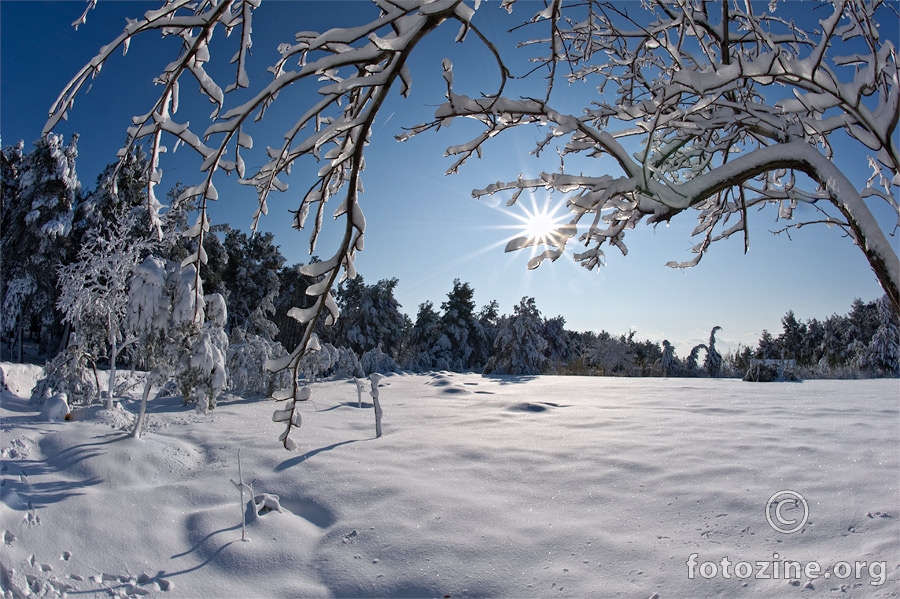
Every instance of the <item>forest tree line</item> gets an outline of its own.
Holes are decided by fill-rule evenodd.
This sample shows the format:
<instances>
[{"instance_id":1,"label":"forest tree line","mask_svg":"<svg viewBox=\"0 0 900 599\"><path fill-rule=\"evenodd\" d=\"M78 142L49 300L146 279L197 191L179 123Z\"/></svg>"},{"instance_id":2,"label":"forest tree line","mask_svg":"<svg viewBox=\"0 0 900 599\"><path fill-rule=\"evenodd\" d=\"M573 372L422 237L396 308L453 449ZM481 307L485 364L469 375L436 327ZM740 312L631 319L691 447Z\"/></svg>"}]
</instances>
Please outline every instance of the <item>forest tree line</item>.
<instances>
[{"instance_id":1,"label":"forest tree line","mask_svg":"<svg viewBox=\"0 0 900 599\"><path fill-rule=\"evenodd\" d=\"M198 213L192 199L181 201L183 187L172 189L160 234L152 236L146 214L146 157L137 150L117 172L111 164L98 178L96 189L84 192L76 175L77 137L68 143L51 134L25 154L23 143L2 150L2 318L3 360L23 360L28 347L32 357L51 361L63 378L77 376L72 371L115 361L116 354L133 366L145 367L168 351L155 345L182 344L185 390L199 386L196 355L222 355L228 366L228 388L264 391L275 383L263 364L298 344L304 329L289 311L309 307L314 298L306 292L321 279L301 273L302 264L287 265L270 232L250 236L227 225L191 220ZM792 360L804 376L896 376L900 371L900 326L888 300L855 301L847 314L801 322L788 310L777 335L764 331L756 346L722 355L716 347L717 326L711 326L710 338L679 357L671 343L636 339L636 333L618 334L568 331L563 316L544 317L533 298L523 297L510 314L502 314L495 300L477 308L471 284L456 279L440 304L427 301L419 305L414 319L403 313L395 297L396 278L369 283L361 276L341 282L334 294L342 315L334 326L316 326L322 349L305 359L305 376L360 376L376 371L474 371L487 373L641 376L741 376L754 360ZM173 315L187 299L176 287L202 284L208 322L174 318L164 337L147 336L156 308L135 306L149 296L136 293L137 282L168 294ZM206 228L199 272L184 268L185 258L199 251L190 229ZM183 325L180 337L170 332Z\"/></svg>"}]
</instances>

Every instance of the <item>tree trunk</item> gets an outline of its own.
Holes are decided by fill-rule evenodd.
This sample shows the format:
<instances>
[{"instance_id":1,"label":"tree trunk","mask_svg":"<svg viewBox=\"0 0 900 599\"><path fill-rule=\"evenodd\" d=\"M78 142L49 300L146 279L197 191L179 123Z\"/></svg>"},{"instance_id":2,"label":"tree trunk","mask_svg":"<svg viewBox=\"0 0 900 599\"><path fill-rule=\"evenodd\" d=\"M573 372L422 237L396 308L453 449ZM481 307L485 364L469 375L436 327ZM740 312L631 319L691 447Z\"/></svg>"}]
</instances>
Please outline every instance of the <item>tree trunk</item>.
<instances>
[{"instance_id":1,"label":"tree trunk","mask_svg":"<svg viewBox=\"0 0 900 599\"><path fill-rule=\"evenodd\" d=\"M110 350L110 365L107 402L106 401L107 409L113 409L114 402L113 399L115 387L116 367L116 360L118 351L115 332L112 326L112 316L111 313L108 317L108 323L111 349Z\"/></svg>"},{"instance_id":2,"label":"tree trunk","mask_svg":"<svg viewBox=\"0 0 900 599\"><path fill-rule=\"evenodd\" d=\"M142 432L143 420L145 416L148 397L152 386L155 380L156 369L155 369L149 373L145 382L145 387L142 395L142 399L139 414L136 419L134 427L131 434L132 438L140 438Z\"/></svg>"}]
</instances>

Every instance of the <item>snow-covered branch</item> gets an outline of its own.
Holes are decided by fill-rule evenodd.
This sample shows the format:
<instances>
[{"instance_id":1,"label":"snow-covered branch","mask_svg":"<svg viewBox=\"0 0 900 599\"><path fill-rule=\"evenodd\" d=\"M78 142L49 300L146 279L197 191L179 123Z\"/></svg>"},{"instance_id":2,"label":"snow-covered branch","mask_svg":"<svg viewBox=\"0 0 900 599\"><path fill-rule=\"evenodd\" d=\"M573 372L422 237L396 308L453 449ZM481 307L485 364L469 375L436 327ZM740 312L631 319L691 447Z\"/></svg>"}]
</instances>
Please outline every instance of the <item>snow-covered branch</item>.
<instances>
[{"instance_id":1,"label":"snow-covered branch","mask_svg":"<svg viewBox=\"0 0 900 599\"><path fill-rule=\"evenodd\" d=\"M434 120L411 129L410 136L463 116L483 123L485 129L469 141L449 147L447 154L480 155L486 141L513 127L532 124L548 130L532 152L537 155L555 143L560 156L611 157L623 172L620 176L585 174L582 160L577 174L565 171L495 183L472 192L477 197L512 190L511 205L523 190L540 188L565 193L573 218L543 240L523 238L510 241L507 251L543 244L549 247L529 261L529 268L560 257L573 237L587 247L574 258L589 269L602 263L605 242L627 252L623 235L642 220L655 225L691 208L698 212L696 258L688 262L669 262L670 267L694 266L713 242L742 231L748 248L747 206L770 202L779 206L778 218L791 221L798 203L830 203L833 207L824 222L845 222L854 242L862 249L896 309L900 312L900 261L888 238L900 228L900 208L895 196L900 185L900 157L896 143L900 106L900 82L894 42L880 29L898 17L882 3L859 0L822 4L823 20L781 16L777 3L770 3L767 12L754 12L754 5L727 1L720 5L654 0L639 11L617 3L595 1L563 5L557 14L555 2L522 27L538 27L547 33L528 42L549 47L543 63L551 69L559 59L568 62L568 83L596 82L599 93L581 114L567 114L552 107L571 100L550 94L542 100L486 96L471 98L448 88L447 101L436 110ZM840 165L862 158L872 175L854 185L834 163L840 145ZM887 226L877 221L867 201L883 200L898 217Z\"/></svg>"}]
</instances>

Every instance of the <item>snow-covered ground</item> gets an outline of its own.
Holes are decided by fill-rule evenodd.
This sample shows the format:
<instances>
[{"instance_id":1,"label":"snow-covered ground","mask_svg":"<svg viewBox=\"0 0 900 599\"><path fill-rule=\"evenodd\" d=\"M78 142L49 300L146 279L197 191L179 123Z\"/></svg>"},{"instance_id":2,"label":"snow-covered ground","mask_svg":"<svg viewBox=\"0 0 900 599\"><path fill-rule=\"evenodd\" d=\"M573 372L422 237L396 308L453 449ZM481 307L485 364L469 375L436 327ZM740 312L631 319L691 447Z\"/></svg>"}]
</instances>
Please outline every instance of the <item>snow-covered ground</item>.
<instances>
[{"instance_id":1,"label":"snow-covered ground","mask_svg":"<svg viewBox=\"0 0 900 599\"><path fill-rule=\"evenodd\" d=\"M900 597L900 384L895 380L753 384L736 380L501 377L440 373L394 376L383 380L384 436L376 440L370 397L360 410L353 381L319 382L304 409L298 452L288 453L276 442L282 426L272 421L273 401L225 397L210 415L197 415L175 398L151 401L149 427L141 441L124 435L130 414L93 408L76 413L70 422L44 422L26 401L7 391L2 396L2 586L8 596L282 597L841 597ZM242 542L237 488L239 448L244 476L257 493L277 494L282 511L269 511L247 526L249 542ZM766 511L770 497L781 491L799 492L808 507L808 520L796 534L777 532L766 519L803 522L803 502L786 502ZM2 363L10 387L24 397L36 372ZM807 574L794 581L786 570L800 566ZM138 402L127 399L125 409L135 412Z\"/></svg>"}]
</instances>

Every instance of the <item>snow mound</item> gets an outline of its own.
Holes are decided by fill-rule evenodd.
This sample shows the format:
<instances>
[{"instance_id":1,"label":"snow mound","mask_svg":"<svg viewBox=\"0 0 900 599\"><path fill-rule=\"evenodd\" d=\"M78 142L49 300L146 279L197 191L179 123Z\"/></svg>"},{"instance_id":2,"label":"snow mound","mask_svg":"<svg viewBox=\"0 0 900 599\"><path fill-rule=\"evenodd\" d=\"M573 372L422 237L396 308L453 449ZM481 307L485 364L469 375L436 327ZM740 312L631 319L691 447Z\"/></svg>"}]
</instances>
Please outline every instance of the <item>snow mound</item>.
<instances>
[{"instance_id":1,"label":"snow mound","mask_svg":"<svg viewBox=\"0 0 900 599\"><path fill-rule=\"evenodd\" d=\"M57 393L45 401L41 408L40 416L43 420L52 421L63 421L69 419L70 412L66 393Z\"/></svg>"},{"instance_id":2,"label":"snow mound","mask_svg":"<svg viewBox=\"0 0 900 599\"><path fill-rule=\"evenodd\" d=\"M70 420L91 422L105 425L116 430L129 430L133 427L135 415L123 408L117 403L114 409L107 409L102 405L94 405L76 409L71 412Z\"/></svg>"},{"instance_id":3,"label":"snow mound","mask_svg":"<svg viewBox=\"0 0 900 599\"><path fill-rule=\"evenodd\" d=\"M31 390L39 379L43 377L43 367L38 365L28 364L17 364L6 362L0 362L0 368L3 372L3 379L9 392L20 398L29 398L31 394Z\"/></svg>"},{"instance_id":4,"label":"snow mound","mask_svg":"<svg viewBox=\"0 0 900 599\"><path fill-rule=\"evenodd\" d=\"M86 482L103 484L112 487L147 487L177 482L202 466L205 460L204 452L198 446L180 439L147 433L138 440L121 431L97 430L92 434L85 434L85 430L80 427L69 425L66 429L45 437L38 443L44 456L53 456L60 470L64 470L67 476L76 477Z\"/></svg>"}]
</instances>

